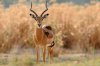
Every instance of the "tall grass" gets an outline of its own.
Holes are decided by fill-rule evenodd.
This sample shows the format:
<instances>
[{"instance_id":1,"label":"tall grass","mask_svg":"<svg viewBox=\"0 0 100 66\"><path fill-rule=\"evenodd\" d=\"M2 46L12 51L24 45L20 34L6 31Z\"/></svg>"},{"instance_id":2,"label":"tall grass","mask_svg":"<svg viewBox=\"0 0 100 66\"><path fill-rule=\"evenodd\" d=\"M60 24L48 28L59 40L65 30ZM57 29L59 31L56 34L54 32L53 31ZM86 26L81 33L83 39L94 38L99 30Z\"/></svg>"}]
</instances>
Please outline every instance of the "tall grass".
<instances>
[{"instance_id":1,"label":"tall grass","mask_svg":"<svg viewBox=\"0 0 100 66\"><path fill-rule=\"evenodd\" d=\"M43 21L44 24L48 24L50 25L54 28L55 32L55 36L56 46L64 46L65 48L69 48L78 49L78 48L86 51L90 50L90 48L96 49L100 49L100 3L92 3L88 5L89 4L84 5L84 6L72 4L57 4L55 3L49 7L48 13L50 14L48 18ZM21 47L34 47L33 34L36 25L36 21L29 16L30 12L29 10L30 8L31 7L24 4L19 4L21 3L13 5L12 4L9 8L5 9L1 4L0 7L0 52L7 52L15 45L17 45ZM33 10L35 10L38 14L42 14L41 13L45 8L44 9L44 4L39 4L41 5L33 5Z\"/></svg>"}]
</instances>

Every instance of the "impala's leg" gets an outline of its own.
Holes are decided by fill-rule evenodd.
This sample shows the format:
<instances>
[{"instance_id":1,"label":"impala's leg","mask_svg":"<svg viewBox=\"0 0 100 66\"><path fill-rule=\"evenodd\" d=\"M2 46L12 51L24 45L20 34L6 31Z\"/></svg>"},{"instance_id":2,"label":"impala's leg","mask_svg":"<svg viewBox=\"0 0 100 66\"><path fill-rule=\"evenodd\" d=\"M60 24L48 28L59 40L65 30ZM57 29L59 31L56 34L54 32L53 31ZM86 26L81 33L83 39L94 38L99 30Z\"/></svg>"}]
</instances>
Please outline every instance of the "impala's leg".
<instances>
[{"instance_id":1,"label":"impala's leg","mask_svg":"<svg viewBox=\"0 0 100 66\"><path fill-rule=\"evenodd\" d=\"M50 62L53 61L53 47L47 47L50 49L48 49Z\"/></svg>"},{"instance_id":2,"label":"impala's leg","mask_svg":"<svg viewBox=\"0 0 100 66\"><path fill-rule=\"evenodd\" d=\"M43 60L45 63L46 57L46 46L44 46L43 49Z\"/></svg>"},{"instance_id":3,"label":"impala's leg","mask_svg":"<svg viewBox=\"0 0 100 66\"><path fill-rule=\"evenodd\" d=\"M48 60L50 56L50 51L49 50L50 50L48 46L47 50L48 49Z\"/></svg>"},{"instance_id":4,"label":"impala's leg","mask_svg":"<svg viewBox=\"0 0 100 66\"><path fill-rule=\"evenodd\" d=\"M37 64L39 61L39 46L36 46L36 50L37 56Z\"/></svg>"},{"instance_id":5,"label":"impala's leg","mask_svg":"<svg viewBox=\"0 0 100 66\"><path fill-rule=\"evenodd\" d=\"M50 61L50 47L46 48L48 49L48 58Z\"/></svg>"},{"instance_id":6,"label":"impala's leg","mask_svg":"<svg viewBox=\"0 0 100 66\"><path fill-rule=\"evenodd\" d=\"M53 59L53 48L50 48L50 61L54 60Z\"/></svg>"}]
</instances>

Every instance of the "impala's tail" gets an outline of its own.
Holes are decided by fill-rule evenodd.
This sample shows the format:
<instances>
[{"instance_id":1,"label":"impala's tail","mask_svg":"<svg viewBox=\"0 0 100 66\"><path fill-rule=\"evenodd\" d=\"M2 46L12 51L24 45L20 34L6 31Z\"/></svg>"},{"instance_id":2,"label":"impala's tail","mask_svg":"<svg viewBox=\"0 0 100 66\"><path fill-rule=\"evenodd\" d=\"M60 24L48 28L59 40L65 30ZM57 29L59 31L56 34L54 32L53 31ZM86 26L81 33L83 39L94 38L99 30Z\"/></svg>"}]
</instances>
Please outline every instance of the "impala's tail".
<instances>
[{"instance_id":1,"label":"impala's tail","mask_svg":"<svg viewBox=\"0 0 100 66\"><path fill-rule=\"evenodd\" d=\"M55 46L55 42L54 41L49 45L47 46L51 48Z\"/></svg>"}]
</instances>

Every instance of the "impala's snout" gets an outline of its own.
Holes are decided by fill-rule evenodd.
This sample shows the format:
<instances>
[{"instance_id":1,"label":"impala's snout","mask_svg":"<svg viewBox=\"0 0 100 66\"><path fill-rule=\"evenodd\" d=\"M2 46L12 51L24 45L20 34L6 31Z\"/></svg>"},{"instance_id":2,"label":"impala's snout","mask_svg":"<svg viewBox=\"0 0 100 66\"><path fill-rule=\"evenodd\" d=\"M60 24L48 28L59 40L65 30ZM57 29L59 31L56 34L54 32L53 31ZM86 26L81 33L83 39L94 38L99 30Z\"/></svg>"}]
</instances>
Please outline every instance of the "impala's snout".
<instances>
[{"instance_id":1,"label":"impala's snout","mask_svg":"<svg viewBox=\"0 0 100 66\"><path fill-rule=\"evenodd\" d=\"M42 24L38 24L39 28L41 25Z\"/></svg>"}]
</instances>

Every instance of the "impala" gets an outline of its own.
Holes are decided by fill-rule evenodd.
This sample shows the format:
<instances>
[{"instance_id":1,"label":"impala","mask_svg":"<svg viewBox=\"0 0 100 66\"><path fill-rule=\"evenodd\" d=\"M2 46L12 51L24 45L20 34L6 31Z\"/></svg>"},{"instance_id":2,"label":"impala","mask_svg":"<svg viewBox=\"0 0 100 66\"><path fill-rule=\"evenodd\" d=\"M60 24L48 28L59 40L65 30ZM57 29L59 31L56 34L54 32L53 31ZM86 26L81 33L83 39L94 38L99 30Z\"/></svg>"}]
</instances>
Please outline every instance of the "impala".
<instances>
[{"instance_id":1,"label":"impala","mask_svg":"<svg viewBox=\"0 0 100 66\"><path fill-rule=\"evenodd\" d=\"M54 33L51 26L47 25L42 25L42 21L50 14L47 13L46 15L45 12L48 11L47 4L47 0L45 5L46 7L46 8L39 17L38 14L33 10L32 9L32 3L31 1L31 6L30 11L33 12L29 15L36 20L37 24L37 26L33 36L35 44L36 51L37 57L37 62L39 62L39 48L42 48L43 50L43 60L45 63L46 59L46 48L48 48L48 53L51 60L53 56L53 48L55 44L54 41Z\"/></svg>"}]
</instances>

